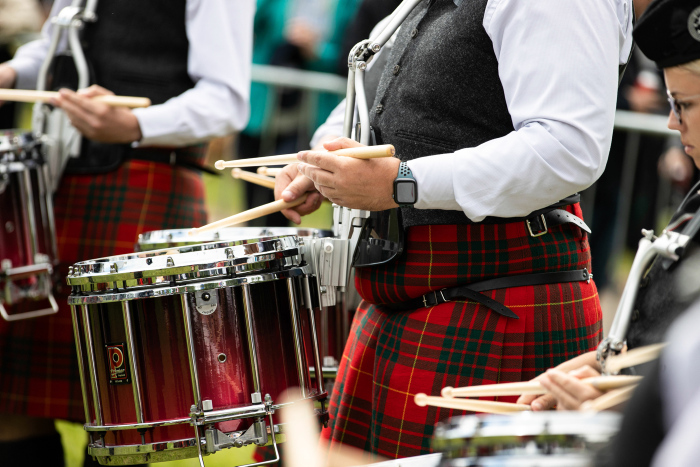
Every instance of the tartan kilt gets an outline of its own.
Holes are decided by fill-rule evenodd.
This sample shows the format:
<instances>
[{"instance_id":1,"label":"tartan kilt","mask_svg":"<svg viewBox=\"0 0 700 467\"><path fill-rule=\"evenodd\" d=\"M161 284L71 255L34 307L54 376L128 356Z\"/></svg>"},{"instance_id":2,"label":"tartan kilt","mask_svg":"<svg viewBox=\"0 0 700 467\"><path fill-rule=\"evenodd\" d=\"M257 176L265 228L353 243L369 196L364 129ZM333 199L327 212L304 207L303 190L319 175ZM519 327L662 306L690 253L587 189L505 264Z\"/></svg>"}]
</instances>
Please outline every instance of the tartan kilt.
<instances>
[{"instance_id":1,"label":"tartan kilt","mask_svg":"<svg viewBox=\"0 0 700 467\"><path fill-rule=\"evenodd\" d=\"M132 252L139 233L155 230L201 226L206 223L203 186L200 174L192 170L160 163L137 160L129 160L113 172L95 175L65 175L54 198L57 239L60 262L54 291L59 307L58 313L50 316L11 322L0 319L0 412L36 417L57 418L83 422L85 416L76 355L70 307L66 304L70 289L65 283L68 267L78 261ZM192 147L192 157L203 161L206 147Z\"/></svg>"},{"instance_id":2,"label":"tartan kilt","mask_svg":"<svg viewBox=\"0 0 700 467\"><path fill-rule=\"evenodd\" d=\"M431 407L417 407L413 401L416 392L439 396L441 388L529 380L549 368L596 347L602 335L601 310L594 282L576 282L501 289L483 293L507 306L519 316L518 320L502 316L476 302L460 301L404 312L392 311L380 304L400 302L438 289L509 275L591 268L589 245L585 232L571 224L554 227L541 237L530 237L525 222L493 225L439 225L411 227L407 233L406 249L399 259L384 266L356 269L356 287L364 300L358 308L340 366L329 407L331 418L328 435L332 446L341 442L391 459L429 453L432 433L436 422L467 412ZM581 217L579 205L566 208ZM496 400L514 402L517 397L501 397Z\"/></svg>"}]
</instances>

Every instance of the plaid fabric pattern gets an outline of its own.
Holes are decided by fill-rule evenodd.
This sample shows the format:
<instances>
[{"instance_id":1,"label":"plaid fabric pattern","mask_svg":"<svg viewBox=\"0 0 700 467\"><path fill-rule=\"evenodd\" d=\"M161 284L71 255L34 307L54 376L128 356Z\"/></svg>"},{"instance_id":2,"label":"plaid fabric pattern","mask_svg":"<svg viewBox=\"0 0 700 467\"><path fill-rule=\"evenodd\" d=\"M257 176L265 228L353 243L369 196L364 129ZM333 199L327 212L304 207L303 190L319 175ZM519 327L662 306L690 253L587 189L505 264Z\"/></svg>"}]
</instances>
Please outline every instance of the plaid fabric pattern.
<instances>
[{"instance_id":1,"label":"plaid fabric pattern","mask_svg":"<svg viewBox=\"0 0 700 467\"><path fill-rule=\"evenodd\" d=\"M59 312L55 315L9 323L0 319L0 412L54 418L83 421L84 414L70 310L66 301L71 290L64 284L68 266L78 261L132 252L139 233L154 230L199 226L206 223L203 186L200 175L192 170L147 161L129 160L117 170L106 174L64 177L54 198L57 236L60 260L56 299L59 304ZM204 159L206 147L191 148L193 157Z\"/></svg>"},{"instance_id":2,"label":"plaid fabric pattern","mask_svg":"<svg viewBox=\"0 0 700 467\"><path fill-rule=\"evenodd\" d=\"M512 309L520 318L516 320L503 317L476 302L454 302L407 312L393 312L374 303L386 303L416 297L428 291L500 276L591 267L587 236L577 227L567 225L555 227L542 237L530 238L524 222L501 225L443 226L414 227L409 230L405 254L397 262L377 268L356 270L356 285L364 299L355 316L330 403L331 422L329 433L332 444L344 443L390 458L413 456L428 453L434 425L439 421L465 412L414 405L413 398L416 393L439 395L442 388L529 380L548 368L596 347L602 335L601 312L595 283L580 282L502 289L484 293ZM580 216L578 205L571 210ZM498 400L515 401L513 397Z\"/></svg>"}]
</instances>

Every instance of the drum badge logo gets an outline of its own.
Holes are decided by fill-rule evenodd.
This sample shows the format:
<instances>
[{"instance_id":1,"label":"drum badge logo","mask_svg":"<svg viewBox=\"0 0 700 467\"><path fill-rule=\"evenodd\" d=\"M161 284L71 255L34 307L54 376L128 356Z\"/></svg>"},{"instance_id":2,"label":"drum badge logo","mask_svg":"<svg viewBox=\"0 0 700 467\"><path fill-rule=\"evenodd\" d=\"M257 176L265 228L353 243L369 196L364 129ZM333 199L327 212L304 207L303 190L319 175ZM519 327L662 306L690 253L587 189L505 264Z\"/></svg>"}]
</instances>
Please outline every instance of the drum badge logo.
<instances>
[{"instance_id":1,"label":"drum badge logo","mask_svg":"<svg viewBox=\"0 0 700 467\"><path fill-rule=\"evenodd\" d=\"M700 41L700 7L694 9L691 13L688 18L688 30L690 34L696 41Z\"/></svg>"},{"instance_id":2,"label":"drum badge logo","mask_svg":"<svg viewBox=\"0 0 700 467\"><path fill-rule=\"evenodd\" d=\"M125 343L118 343L114 344L106 344L109 373L109 384L123 384L130 383L129 375L128 371L127 358L125 350Z\"/></svg>"}]
</instances>

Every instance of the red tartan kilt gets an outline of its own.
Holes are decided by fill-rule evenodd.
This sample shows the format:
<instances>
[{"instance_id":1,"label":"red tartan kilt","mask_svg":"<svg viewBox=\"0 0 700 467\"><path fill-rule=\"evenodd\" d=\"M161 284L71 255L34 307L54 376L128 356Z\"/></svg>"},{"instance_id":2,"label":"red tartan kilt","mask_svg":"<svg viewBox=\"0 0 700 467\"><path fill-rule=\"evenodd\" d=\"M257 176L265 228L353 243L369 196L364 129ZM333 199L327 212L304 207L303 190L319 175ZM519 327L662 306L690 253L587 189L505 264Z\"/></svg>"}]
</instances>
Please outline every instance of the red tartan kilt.
<instances>
[{"instance_id":1,"label":"red tartan kilt","mask_svg":"<svg viewBox=\"0 0 700 467\"><path fill-rule=\"evenodd\" d=\"M57 236L60 259L58 293L59 312L54 315L9 323L0 319L0 412L81 421L85 418L76 359L70 308L66 305L70 289L64 284L68 266L79 261L132 252L139 233L153 230L195 227L206 223L203 186L200 175L193 170L151 162L132 160L122 165L118 170L104 174L64 177L54 199Z\"/></svg>"},{"instance_id":2,"label":"red tartan kilt","mask_svg":"<svg viewBox=\"0 0 700 467\"><path fill-rule=\"evenodd\" d=\"M518 315L519 319L506 318L475 302L453 302L406 312L395 312L369 302L386 303L419 296L431 290L507 275L584 268L591 269L587 236L577 227L569 225L555 227L542 237L530 237L524 222L503 225L425 226L409 228L406 252L399 260L381 267L356 270L356 285L364 299L355 316L330 403L332 442L352 445L377 454L394 458L428 453L434 425L439 421L463 412L414 405L413 398L416 393L439 395L442 388L529 380L549 368L596 347L602 335L602 315L594 281L520 287L483 292L488 296L506 305ZM576 205L569 209L580 216L580 211ZM513 397L499 400L515 401Z\"/></svg>"}]
</instances>

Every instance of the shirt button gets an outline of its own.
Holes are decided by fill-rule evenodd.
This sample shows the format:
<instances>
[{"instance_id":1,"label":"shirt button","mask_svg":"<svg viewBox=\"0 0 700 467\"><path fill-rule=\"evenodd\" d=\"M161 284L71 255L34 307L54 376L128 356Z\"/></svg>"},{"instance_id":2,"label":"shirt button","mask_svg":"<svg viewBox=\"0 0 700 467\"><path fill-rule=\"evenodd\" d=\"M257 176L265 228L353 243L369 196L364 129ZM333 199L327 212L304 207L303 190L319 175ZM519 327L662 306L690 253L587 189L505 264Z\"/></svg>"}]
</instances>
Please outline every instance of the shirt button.
<instances>
[{"instance_id":1,"label":"shirt button","mask_svg":"<svg viewBox=\"0 0 700 467\"><path fill-rule=\"evenodd\" d=\"M411 34L410 32L411 38L415 38L418 32L418 30L414 28L411 32Z\"/></svg>"},{"instance_id":2,"label":"shirt button","mask_svg":"<svg viewBox=\"0 0 700 467\"><path fill-rule=\"evenodd\" d=\"M376 107L376 113L378 114L383 112L384 108L382 104L378 104Z\"/></svg>"},{"instance_id":3,"label":"shirt button","mask_svg":"<svg viewBox=\"0 0 700 467\"><path fill-rule=\"evenodd\" d=\"M393 74L396 75L398 74L401 67L398 64L394 66L393 70Z\"/></svg>"}]
</instances>

